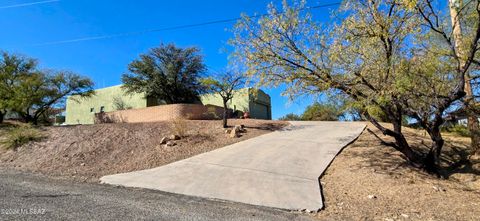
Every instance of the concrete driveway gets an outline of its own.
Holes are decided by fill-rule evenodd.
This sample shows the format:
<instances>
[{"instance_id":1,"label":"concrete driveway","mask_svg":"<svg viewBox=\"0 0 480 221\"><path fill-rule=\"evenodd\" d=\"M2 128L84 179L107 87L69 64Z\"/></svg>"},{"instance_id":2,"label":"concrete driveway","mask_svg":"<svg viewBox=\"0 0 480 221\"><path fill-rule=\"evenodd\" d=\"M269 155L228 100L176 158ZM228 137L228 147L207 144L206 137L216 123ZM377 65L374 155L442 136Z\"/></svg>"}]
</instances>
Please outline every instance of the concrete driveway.
<instances>
[{"instance_id":1,"label":"concrete driveway","mask_svg":"<svg viewBox=\"0 0 480 221\"><path fill-rule=\"evenodd\" d=\"M140 171L106 176L101 178L101 182L115 185L153 189L188 195L232 201L290 210L304 210L317 211L323 207L319 178L334 158L344 147L357 138L364 129L367 124L356 122L291 122L292 125L281 131L274 132L189 158L156 168Z\"/></svg>"},{"instance_id":2,"label":"concrete driveway","mask_svg":"<svg viewBox=\"0 0 480 221\"><path fill-rule=\"evenodd\" d=\"M154 190L134 188L119 188L108 185L75 182L65 179L53 178L37 174L33 174L0 167L0 220L5 221L9 220L14 221L18 220L27 221L81 220L96 221L146 220L165 221L245 221L313 221L317 219L302 214L262 207L230 202L224 202L197 197L168 193Z\"/></svg>"}]
</instances>

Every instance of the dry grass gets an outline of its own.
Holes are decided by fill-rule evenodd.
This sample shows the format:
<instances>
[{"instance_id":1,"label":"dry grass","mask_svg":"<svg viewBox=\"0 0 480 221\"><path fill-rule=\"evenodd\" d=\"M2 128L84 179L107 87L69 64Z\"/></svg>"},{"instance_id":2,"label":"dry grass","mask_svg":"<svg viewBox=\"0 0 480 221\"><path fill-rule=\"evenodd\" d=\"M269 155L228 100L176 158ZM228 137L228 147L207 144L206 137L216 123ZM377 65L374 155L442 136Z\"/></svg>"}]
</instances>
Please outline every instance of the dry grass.
<instances>
[{"instance_id":1,"label":"dry grass","mask_svg":"<svg viewBox=\"0 0 480 221\"><path fill-rule=\"evenodd\" d=\"M460 137L450 134L445 135L447 141L443 156L442 173L450 179L439 179L420 170L414 169L407 164L402 155L390 147L383 146L373 135L365 131L356 142L349 146L337 157L321 179L325 201L326 208L316 215L320 220L479 220L480 215L480 162L465 162L468 144L468 138ZM424 149L431 143L424 132L406 128L406 135L415 148ZM370 129L379 135L379 131L369 125ZM377 198L369 199L369 195L373 195Z\"/></svg>"},{"instance_id":2,"label":"dry grass","mask_svg":"<svg viewBox=\"0 0 480 221\"><path fill-rule=\"evenodd\" d=\"M178 119L174 119L170 121L170 129L172 134L178 135L181 137L186 137L189 130L188 128L189 126L186 120L179 118Z\"/></svg>"},{"instance_id":3,"label":"dry grass","mask_svg":"<svg viewBox=\"0 0 480 221\"><path fill-rule=\"evenodd\" d=\"M1 131L0 135L2 138L0 141L0 147L7 149L15 149L30 142L42 140L45 137L41 130L32 126L28 124L6 124L0 128Z\"/></svg>"}]
</instances>

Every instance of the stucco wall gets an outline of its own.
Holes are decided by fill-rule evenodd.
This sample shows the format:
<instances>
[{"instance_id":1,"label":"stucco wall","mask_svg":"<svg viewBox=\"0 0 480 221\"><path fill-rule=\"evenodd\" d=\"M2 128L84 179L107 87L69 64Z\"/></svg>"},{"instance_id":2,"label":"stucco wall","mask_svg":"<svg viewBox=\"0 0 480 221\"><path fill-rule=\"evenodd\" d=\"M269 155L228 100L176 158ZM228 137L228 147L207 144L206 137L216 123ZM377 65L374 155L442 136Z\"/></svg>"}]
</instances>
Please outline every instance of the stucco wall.
<instances>
[{"instance_id":1,"label":"stucco wall","mask_svg":"<svg viewBox=\"0 0 480 221\"><path fill-rule=\"evenodd\" d=\"M96 90L95 95L89 98L82 98L78 96L71 96L67 98L66 107L66 124L94 124L95 113L99 113L103 105L104 111L107 112L115 111L116 109L114 102L115 98L122 100L125 104L133 109L145 108L147 104L144 94L126 94L119 84L118 86L109 87ZM93 108L93 111L90 110Z\"/></svg>"},{"instance_id":2,"label":"stucco wall","mask_svg":"<svg viewBox=\"0 0 480 221\"><path fill-rule=\"evenodd\" d=\"M233 97L228 103L228 108L233 110L234 111L238 110L241 111L246 112L244 111L249 111L249 88L246 88L235 91ZM219 95L215 94L207 94L201 96L201 100L202 104L206 105L209 104L218 106L223 107L223 103L222 99Z\"/></svg>"},{"instance_id":3,"label":"stucco wall","mask_svg":"<svg viewBox=\"0 0 480 221\"><path fill-rule=\"evenodd\" d=\"M254 89L250 88L250 93L249 106L250 114L251 118L258 119L267 119L272 120L271 100L270 96L261 90Z\"/></svg>"},{"instance_id":4,"label":"stucco wall","mask_svg":"<svg viewBox=\"0 0 480 221\"><path fill-rule=\"evenodd\" d=\"M163 105L138 109L134 109L110 112L96 114L96 118L95 123L127 123L150 122L163 121L175 119L202 120L200 119L217 119L221 118L223 112L223 108L212 105L190 104L172 104L168 105Z\"/></svg>"},{"instance_id":5,"label":"stucco wall","mask_svg":"<svg viewBox=\"0 0 480 221\"><path fill-rule=\"evenodd\" d=\"M238 110L244 112L249 112L251 118L260 119L271 119L271 99L269 95L260 90L249 88L243 88L235 92L232 100L228 104L228 108L234 110L232 111ZM210 104L218 106L223 106L222 98L218 95L212 94L202 95L201 100L203 104Z\"/></svg>"},{"instance_id":6,"label":"stucco wall","mask_svg":"<svg viewBox=\"0 0 480 221\"><path fill-rule=\"evenodd\" d=\"M72 96L67 99L66 108L66 124L94 124L95 114L100 112L102 105L104 108L103 112L109 112L116 111L114 103L114 98L120 98L125 104L133 109L138 109L147 107L147 100L143 94L127 94L122 90L121 85L110 87L96 90L96 94L89 98L81 98L77 96ZM250 88L244 88L235 92L233 99L229 102L228 107L229 109L249 112L252 118L263 119L271 119L271 110L270 97L261 90L257 91ZM201 102L205 105L213 105L223 107L222 100L219 95L211 94L201 95Z\"/></svg>"}]
</instances>

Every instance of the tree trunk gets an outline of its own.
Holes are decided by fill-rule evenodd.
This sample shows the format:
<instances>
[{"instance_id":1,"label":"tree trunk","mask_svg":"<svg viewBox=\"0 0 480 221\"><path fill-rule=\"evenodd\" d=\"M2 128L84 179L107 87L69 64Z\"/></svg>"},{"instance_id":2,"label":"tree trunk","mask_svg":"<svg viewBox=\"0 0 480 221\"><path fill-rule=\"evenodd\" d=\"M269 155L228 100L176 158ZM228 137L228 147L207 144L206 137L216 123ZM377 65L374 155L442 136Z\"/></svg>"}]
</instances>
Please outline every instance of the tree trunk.
<instances>
[{"instance_id":1,"label":"tree trunk","mask_svg":"<svg viewBox=\"0 0 480 221\"><path fill-rule=\"evenodd\" d=\"M223 103L224 110L223 111L223 128L227 128L228 127L227 122L227 118L228 110L227 103L225 100Z\"/></svg>"},{"instance_id":2,"label":"tree trunk","mask_svg":"<svg viewBox=\"0 0 480 221\"><path fill-rule=\"evenodd\" d=\"M465 78L465 90L464 88L466 94L465 99L465 105L467 116L467 126L471 136L471 149L476 155L480 155L480 128L478 118L471 108L476 108L476 103L471 85L471 79L467 70ZM462 1L458 0L449 0L449 6L451 19L451 23L453 30L453 34L456 52L461 61L460 65L460 69L463 70L465 69L466 63L463 59L466 53L463 40L461 23L458 15L459 13L458 9L462 7Z\"/></svg>"},{"instance_id":3,"label":"tree trunk","mask_svg":"<svg viewBox=\"0 0 480 221\"><path fill-rule=\"evenodd\" d=\"M22 117L25 123L32 123L36 125L37 124L37 120L29 114L25 114L23 115L22 116Z\"/></svg>"},{"instance_id":4,"label":"tree trunk","mask_svg":"<svg viewBox=\"0 0 480 221\"><path fill-rule=\"evenodd\" d=\"M33 124L34 125L38 125L38 121L39 117L33 117L31 121Z\"/></svg>"},{"instance_id":5,"label":"tree trunk","mask_svg":"<svg viewBox=\"0 0 480 221\"><path fill-rule=\"evenodd\" d=\"M0 124L3 123L5 114L7 113L3 111L0 111Z\"/></svg>"},{"instance_id":6,"label":"tree trunk","mask_svg":"<svg viewBox=\"0 0 480 221\"><path fill-rule=\"evenodd\" d=\"M393 147L404 155L412 166L419 168L424 167L422 156L411 148L402 132L401 121L401 117L398 117L398 119L394 119L391 115L389 118L394 128L393 131L388 129L384 127L377 121L366 112L365 115L367 119L385 135L395 138L395 143L388 145Z\"/></svg>"},{"instance_id":7,"label":"tree trunk","mask_svg":"<svg viewBox=\"0 0 480 221\"><path fill-rule=\"evenodd\" d=\"M470 110L476 107L476 102L474 102L472 97L471 103L470 101L469 104L466 104L468 118L467 119L467 126L470 133L471 141L471 149L475 155L480 157L480 127L478 119L474 111ZM469 96L468 94L467 92L467 96Z\"/></svg>"},{"instance_id":8,"label":"tree trunk","mask_svg":"<svg viewBox=\"0 0 480 221\"><path fill-rule=\"evenodd\" d=\"M397 146L399 151L404 154L413 166L418 167L422 167L423 165L422 159L421 155L414 151L413 150L409 145L405 137L402 132L401 118L400 120L396 120L392 123L393 125L395 134L394 135L395 142Z\"/></svg>"},{"instance_id":9,"label":"tree trunk","mask_svg":"<svg viewBox=\"0 0 480 221\"><path fill-rule=\"evenodd\" d=\"M471 149L473 153L476 157L480 157L480 127L477 115L475 111L474 110L477 106L471 85L470 78L467 73L468 78L466 76L465 87L466 96L465 99L465 105L467 116L467 127L470 133L471 141Z\"/></svg>"},{"instance_id":10,"label":"tree trunk","mask_svg":"<svg viewBox=\"0 0 480 221\"><path fill-rule=\"evenodd\" d=\"M430 150L424 160L424 163L426 171L439 175L440 158L442 149L444 144L444 141L442 136L440 130L439 126L434 126L434 127L428 130L428 132L433 142L432 146Z\"/></svg>"}]
</instances>

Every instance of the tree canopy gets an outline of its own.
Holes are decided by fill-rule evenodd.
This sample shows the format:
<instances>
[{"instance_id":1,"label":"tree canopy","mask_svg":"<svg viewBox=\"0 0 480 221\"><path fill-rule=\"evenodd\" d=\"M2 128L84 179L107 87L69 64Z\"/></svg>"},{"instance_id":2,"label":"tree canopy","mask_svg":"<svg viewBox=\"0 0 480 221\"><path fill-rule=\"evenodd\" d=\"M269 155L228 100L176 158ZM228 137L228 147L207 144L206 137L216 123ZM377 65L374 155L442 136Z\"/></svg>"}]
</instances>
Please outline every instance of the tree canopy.
<instances>
[{"instance_id":1,"label":"tree canopy","mask_svg":"<svg viewBox=\"0 0 480 221\"><path fill-rule=\"evenodd\" d=\"M303 118L299 115L292 113L288 113L290 114L286 114L286 115L279 118L279 120L288 121L301 121L302 119Z\"/></svg>"},{"instance_id":2,"label":"tree canopy","mask_svg":"<svg viewBox=\"0 0 480 221\"><path fill-rule=\"evenodd\" d=\"M305 121L333 121L346 120L349 116L351 120L358 120L353 112L346 101L342 100L342 102L334 102L329 100L324 102L316 102L306 107L303 113L299 115L292 113L290 113L280 118L280 120Z\"/></svg>"},{"instance_id":3,"label":"tree canopy","mask_svg":"<svg viewBox=\"0 0 480 221\"><path fill-rule=\"evenodd\" d=\"M18 84L36 68L37 62L31 58L27 58L17 55L9 54L5 52L2 52L0 60L0 122L2 122L7 110L11 108L14 104L13 100L15 95L14 89Z\"/></svg>"},{"instance_id":4,"label":"tree canopy","mask_svg":"<svg viewBox=\"0 0 480 221\"><path fill-rule=\"evenodd\" d=\"M342 116L344 114L342 109L332 104L324 104L316 102L315 103L307 107L302 115L302 120L313 121L338 121Z\"/></svg>"},{"instance_id":5,"label":"tree canopy","mask_svg":"<svg viewBox=\"0 0 480 221\"><path fill-rule=\"evenodd\" d=\"M446 17L438 13L440 5L433 5L430 0L407 1L394 0L382 1L345 1L336 13L338 19L331 25L321 24L305 9L305 1L295 1L291 6L284 1L282 10L270 3L267 15L256 18L244 16L234 29L235 38L230 41L235 48L235 57L241 61L247 69L247 74L258 80L258 84L275 86L281 84L287 84L286 94L294 97L300 94L309 94L336 93L345 95L352 99L367 118L384 134L394 138L395 142L388 144L404 154L413 165L422 167L432 172L437 171L443 140L439 128L453 105L465 95L464 88L466 70L475 62L475 57L478 52L477 42L480 37L479 11L472 11L473 21L471 35L466 39L471 39L466 53L461 56L456 55L455 38L450 37ZM425 155L411 148L402 131L402 121L405 116L411 117L420 123L429 134L433 142L429 153ZM369 112L374 109L379 110L387 116L387 120L392 123L393 130L384 126ZM466 22L470 16L461 16L462 22Z\"/></svg>"},{"instance_id":6,"label":"tree canopy","mask_svg":"<svg viewBox=\"0 0 480 221\"><path fill-rule=\"evenodd\" d=\"M170 104L175 103L192 103L199 100L199 95L204 92L202 85L198 81L202 74L207 70L203 62L203 58L199 53L199 49L194 47L186 48L179 48L172 44L166 45L162 44L158 47L152 48L148 53L140 55L140 57L129 64L128 69L130 71L122 76L123 86L128 93L145 93L147 97L152 97Z\"/></svg>"},{"instance_id":7,"label":"tree canopy","mask_svg":"<svg viewBox=\"0 0 480 221\"><path fill-rule=\"evenodd\" d=\"M200 80L201 84L205 87L206 92L218 95L222 98L223 108L224 108L223 119L223 127L226 128L227 126L227 116L228 108L227 104L233 97L236 90L241 88L245 83L244 79L245 79L244 75L236 73L227 72L223 72Z\"/></svg>"},{"instance_id":8,"label":"tree canopy","mask_svg":"<svg viewBox=\"0 0 480 221\"><path fill-rule=\"evenodd\" d=\"M89 96L93 94L93 82L88 78L66 71L43 71L38 69L36 60L30 58L3 52L0 61L0 97L2 98L0 102L0 110L4 111L7 110L18 113L26 122L38 123L38 119L44 115L50 112L52 108L63 104L66 96L72 95Z\"/></svg>"}]
</instances>

